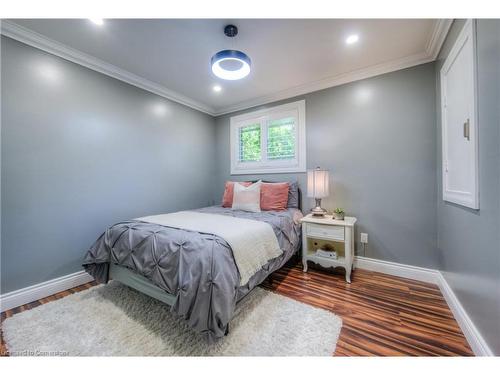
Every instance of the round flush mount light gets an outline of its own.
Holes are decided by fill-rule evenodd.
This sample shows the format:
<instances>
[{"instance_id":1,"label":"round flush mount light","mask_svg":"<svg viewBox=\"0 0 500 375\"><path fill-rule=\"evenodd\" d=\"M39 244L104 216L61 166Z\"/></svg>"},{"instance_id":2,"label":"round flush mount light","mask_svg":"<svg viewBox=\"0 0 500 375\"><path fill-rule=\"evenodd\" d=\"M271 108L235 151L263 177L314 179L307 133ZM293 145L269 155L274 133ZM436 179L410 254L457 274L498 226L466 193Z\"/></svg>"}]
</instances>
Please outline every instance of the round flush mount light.
<instances>
[{"instance_id":1,"label":"round flush mount light","mask_svg":"<svg viewBox=\"0 0 500 375\"><path fill-rule=\"evenodd\" d=\"M236 50L223 50L215 54L211 59L212 71L219 78L227 80L238 80L247 76L250 72L251 59L244 53Z\"/></svg>"},{"instance_id":2,"label":"round flush mount light","mask_svg":"<svg viewBox=\"0 0 500 375\"><path fill-rule=\"evenodd\" d=\"M245 53L238 50L231 49L228 49L217 52L211 59L211 64L212 72L218 77L225 80L238 80L244 78L250 73L251 67L251 60ZM231 38L235 37L237 35L238 31L237 27L233 25L227 25L224 30L225 35Z\"/></svg>"},{"instance_id":3,"label":"round flush mount light","mask_svg":"<svg viewBox=\"0 0 500 375\"><path fill-rule=\"evenodd\" d=\"M214 85L212 89L213 89L214 92L220 92L222 89L223 88L219 85Z\"/></svg>"},{"instance_id":4,"label":"round flush mount light","mask_svg":"<svg viewBox=\"0 0 500 375\"><path fill-rule=\"evenodd\" d=\"M348 36L345 41L347 45L353 44L359 41L359 36L357 34L353 34L353 35Z\"/></svg>"}]
</instances>

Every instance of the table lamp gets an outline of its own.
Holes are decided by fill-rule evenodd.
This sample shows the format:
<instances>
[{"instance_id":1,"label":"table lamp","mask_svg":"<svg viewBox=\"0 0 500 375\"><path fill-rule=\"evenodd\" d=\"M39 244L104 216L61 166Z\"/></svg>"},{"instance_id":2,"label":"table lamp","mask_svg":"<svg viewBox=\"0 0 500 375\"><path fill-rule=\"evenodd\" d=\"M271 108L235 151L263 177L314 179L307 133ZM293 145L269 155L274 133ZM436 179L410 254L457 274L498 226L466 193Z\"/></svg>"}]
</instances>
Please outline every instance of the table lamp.
<instances>
[{"instance_id":1,"label":"table lamp","mask_svg":"<svg viewBox=\"0 0 500 375\"><path fill-rule=\"evenodd\" d=\"M316 202L316 206L311 211L314 217L324 217L327 211L321 207L321 199L327 197L329 194L329 174L328 170L323 170L318 166L315 170L308 170L307 175L308 179L307 188L308 192L307 197L314 198Z\"/></svg>"}]
</instances>

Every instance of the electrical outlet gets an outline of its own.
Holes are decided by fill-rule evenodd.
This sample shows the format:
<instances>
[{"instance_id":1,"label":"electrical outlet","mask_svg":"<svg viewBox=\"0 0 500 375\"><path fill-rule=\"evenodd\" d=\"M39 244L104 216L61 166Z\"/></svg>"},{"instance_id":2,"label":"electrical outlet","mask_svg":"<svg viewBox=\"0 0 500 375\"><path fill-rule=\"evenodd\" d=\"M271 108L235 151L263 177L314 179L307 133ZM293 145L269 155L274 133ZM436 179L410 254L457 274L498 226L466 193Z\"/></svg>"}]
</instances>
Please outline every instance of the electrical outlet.
<instances>
[{"instance_id":1,"label":"electrical outlet","mask_svg":"<svg viewBox=\"0 0 500 375\"><path fill-rule=\"evenodd\" d=\"M361 243L368 243L368 234L366 233L361 233Z\"/></svg>"}]
</instances>

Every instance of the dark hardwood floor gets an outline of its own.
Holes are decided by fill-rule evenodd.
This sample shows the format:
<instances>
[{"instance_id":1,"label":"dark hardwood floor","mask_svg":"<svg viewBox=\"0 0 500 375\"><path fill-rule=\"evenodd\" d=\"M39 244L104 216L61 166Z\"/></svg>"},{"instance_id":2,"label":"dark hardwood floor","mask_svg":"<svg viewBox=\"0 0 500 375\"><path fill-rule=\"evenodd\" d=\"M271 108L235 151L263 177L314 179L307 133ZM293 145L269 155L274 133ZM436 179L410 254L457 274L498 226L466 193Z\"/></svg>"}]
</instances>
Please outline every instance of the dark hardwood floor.
<instances>
[{"instance_id":1,"label":"dark hardwood floor","mask_svg":"<svg viewBox=\"0 0 500 375\"><path fill-rule=\"evenodd\" d=\"M263 287L305 303L329 310L341 317L344 323L334 355L345 356L471 356L473 353L440 292L437 286L426 283L358 269L354 271L351 284L346 284L342 274L310 268L309 273L303 273L300 265L289 265L276 272L264 282ZM5 312L1 314L1 320L23 311L86 289L96 284L89 283ZM8 355L2 335L0 351L2 355Z\"/></svg>"},{"instance_id":2,"label":"dark hardwood floor","mask_svg":"<svg viewBox=\"0 0 500 375\"><path fill-rule=\"evenodd\" d=\"M341 356L472 356L472 351L437 286L427 283L358 269L353 272L351 284L346 283L342 274L333 274L329 271L311 270L307 273L302 273L302 266L296 265L279 269L262 285L266 288L308 304L329 310L341 317L344 322L334 355Z\"/></svg>"}]
</instances>

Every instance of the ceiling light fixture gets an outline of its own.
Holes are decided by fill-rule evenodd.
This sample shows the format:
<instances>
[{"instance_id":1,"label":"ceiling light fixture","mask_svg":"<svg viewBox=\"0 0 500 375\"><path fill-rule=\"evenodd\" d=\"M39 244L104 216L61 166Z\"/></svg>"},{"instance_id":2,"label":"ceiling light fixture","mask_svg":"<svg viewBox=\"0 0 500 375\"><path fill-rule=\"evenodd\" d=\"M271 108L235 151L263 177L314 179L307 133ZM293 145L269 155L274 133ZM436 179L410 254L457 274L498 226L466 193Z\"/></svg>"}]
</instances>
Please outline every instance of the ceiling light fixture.
<instances>
[{"instance_id":1,"label":"ceiling light fixture","mask_svg":"<svg viewBox=\"0 0 500 375\"><path fill-rule=\"evenodd\" d=\"M213 91L216 92L220 92L222 89L223 88L219 85L214 85L213 87Z\"/></svg>"},{"instance_id":2,"label":"ceiling light fixture","mask_svg":"<svg viewBox=\"0 0 500 375\"><path fill-rule=\"evenodd\" d=\"M101 18L89 18L90 21L95 24L101 26L104 24L104 20Z\"/></svg>"},{"instance_id":3,"label":"ceiling light fixture","mask_svg":"<svg viewBox=\"0 0 500 375\"><path fill-rule=\"evenodd\" d=\"M240 51L231 49L227 49L218 52L212 56L211 61L212 72L219 78L227 80L238 80L244 78L250 73L251 61L249 57L244 53ZM228 37L233 38L238 34L238 30L236 26L232 25L227 25L224 29L224 34Z\"/></svg>"},{"instance_id":4,"label":"ceiling light fixture","mask_svg":"<svg viewBox=\"0 0 500 375\"><path fill-rule=\"evenodd\" d=\"M355 34L351 35L345 40L346 44L353 44L357 42L358 42L359 38L359 36Z\"/></svg>"}]
</instances>

